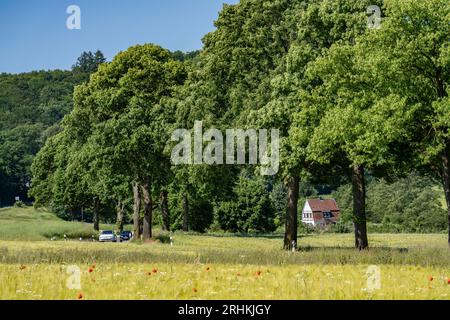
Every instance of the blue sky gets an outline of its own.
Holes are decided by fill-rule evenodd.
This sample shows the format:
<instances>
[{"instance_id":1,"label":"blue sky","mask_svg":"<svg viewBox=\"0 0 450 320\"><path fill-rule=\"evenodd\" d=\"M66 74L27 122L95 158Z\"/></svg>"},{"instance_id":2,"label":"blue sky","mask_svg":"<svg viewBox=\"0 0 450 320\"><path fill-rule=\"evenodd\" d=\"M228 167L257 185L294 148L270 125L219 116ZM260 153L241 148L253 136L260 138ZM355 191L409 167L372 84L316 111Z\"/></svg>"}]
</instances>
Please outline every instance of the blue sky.
<instances>
[{"instance_id":1,"label":"blue sky","mask_svg":"<svg viewBox=\"0 0 450 320\"><path fill-rule=\"evenodd\" d=\"M172 50L190 51L202 48L202 36L215 29L213 23L222 7L223 3L237 3L238 0L74 0L0 0L0 72L17 73L35 70L68 69L73 65L82 51L93 51L100 49L109 60L116 54L132 45L151 42ZM66 12L68 5L78 5L81 10L81 30L68 30L65 22L69 16Z\"/></svg>"}]
</instances>

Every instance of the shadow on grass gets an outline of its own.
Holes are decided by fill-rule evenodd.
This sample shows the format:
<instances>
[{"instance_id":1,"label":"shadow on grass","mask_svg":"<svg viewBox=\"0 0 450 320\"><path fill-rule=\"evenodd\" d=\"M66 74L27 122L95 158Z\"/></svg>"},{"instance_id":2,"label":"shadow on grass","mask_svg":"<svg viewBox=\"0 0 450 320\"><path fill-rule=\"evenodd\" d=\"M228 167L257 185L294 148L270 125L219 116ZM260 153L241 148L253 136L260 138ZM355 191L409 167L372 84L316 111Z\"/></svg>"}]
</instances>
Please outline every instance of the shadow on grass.
<instances>
[{"instance_id":1,"label":"shadow on grass","mask_svg":"<svg viewBox=\"0 0 450 320\"><path fill-rule=\"evenodd\" d=\"M285 234L277 233L205 233L187 232L182 233L185 235L194 236L212 237L219 238L256 238L277 239L283 239L284 235Z\"/></svg>"},{"instance_id":2,"label":"shadow on grass","mask_svg":"<svg viewBox=\"0 0 450 320\"><path fill-rule=\"evenodd\" d=\"M362 253L367 252L388 252L405 253L405 254L409 252L409 248L399 247L385 247L387 246L381 247L382 246L376 247L370 247L364 250L360 251L356 248L355 247L343 246L312 246L306 245L308 246L301 246L296 250L299 252L304 252L325 251L329 250L332 251L341 250L343 251L362 252Z\"/></svg>"}]
</instances>

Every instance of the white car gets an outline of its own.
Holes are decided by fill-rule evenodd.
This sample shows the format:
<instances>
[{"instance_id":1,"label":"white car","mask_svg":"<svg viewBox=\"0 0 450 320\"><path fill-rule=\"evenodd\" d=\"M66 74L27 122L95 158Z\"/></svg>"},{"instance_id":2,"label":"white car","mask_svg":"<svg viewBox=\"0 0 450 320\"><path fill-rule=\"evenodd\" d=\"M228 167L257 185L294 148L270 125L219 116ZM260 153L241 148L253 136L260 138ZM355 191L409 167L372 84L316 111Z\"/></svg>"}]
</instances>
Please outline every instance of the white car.
<instances>
[{"instance_id":1,"label":"white car","mask_svg":"<svg viewBox=\"0 0 450 320\"><path fill-rule=\"evenodd\" d=\"M110 230L105 230L107 231L101 231L99 237L99 241L102 242L116 242L117 240L117 238L114 232Z\"/></svg>"}]
</instances>

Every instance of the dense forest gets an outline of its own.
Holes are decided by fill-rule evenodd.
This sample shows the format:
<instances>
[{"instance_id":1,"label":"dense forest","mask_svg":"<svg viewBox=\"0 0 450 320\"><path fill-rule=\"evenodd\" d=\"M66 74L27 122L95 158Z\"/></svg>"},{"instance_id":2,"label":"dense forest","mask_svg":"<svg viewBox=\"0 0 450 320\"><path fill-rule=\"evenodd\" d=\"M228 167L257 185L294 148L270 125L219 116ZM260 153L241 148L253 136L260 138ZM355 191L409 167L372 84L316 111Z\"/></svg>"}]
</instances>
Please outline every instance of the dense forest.
<instances>
[{"instance_id":1,"label":"dense forest","mask_svg":"<svg viewBox=\"0 0 450 320\"><path fill-rule=\"evenodd\" d=\"M85 69L80 62L71 70L0 76L0 170L2 203L10 204L13 194L25 197L28 189L36 207L46 207L69 219L79 219L80 210L86 212L98 231L100 220L116 222L120 231L126 223L133 223L134 233L145 240L151 238L153 225L161 225L164 230L252 232L271 232L281 227L285 230L284 248L296 247L298 228L303 228L298 218L305 198L332 194L342 209L342 219L333 232L355 232L355 246L360 249L368 248L367 232L441 232L449 229L450 217L450 46L450 3L446 0L381 0L377 1L327 0L242 0L236 5L224 5L216 23L216 30L205 36L203 50L192 53L171 52L153 44L138 45L118 54L111 62L98 61ZM170 135L177 128L193 128L196 120L203 120L203 126L223 130L230 128L279 128L281 137L280 172L274 177L261 176L255 165L172 165L170 155L174 145ZM375 3L382 8L381 28L368 28L367 8Z\"/></svg>"},{"instance_id":2,"label":"dense forest","mask_svg":"<svg viewBox=\"0 0 450 320\"><path fill-rule=\"evenodd\" d=\"M31 201L28 195L28 190L31 180L31 174L30 169L33 158L48 138L60 130L59 124L63 117L73 109L73 93L74 87L88 80L91 73L96 71L98 65L106 61L101 51L95 53L85 51L79 58L71 71L39 71L21 74L0 74L0 206L12 205L17 197L26 202Z\"/></svg>"}]
</instances>

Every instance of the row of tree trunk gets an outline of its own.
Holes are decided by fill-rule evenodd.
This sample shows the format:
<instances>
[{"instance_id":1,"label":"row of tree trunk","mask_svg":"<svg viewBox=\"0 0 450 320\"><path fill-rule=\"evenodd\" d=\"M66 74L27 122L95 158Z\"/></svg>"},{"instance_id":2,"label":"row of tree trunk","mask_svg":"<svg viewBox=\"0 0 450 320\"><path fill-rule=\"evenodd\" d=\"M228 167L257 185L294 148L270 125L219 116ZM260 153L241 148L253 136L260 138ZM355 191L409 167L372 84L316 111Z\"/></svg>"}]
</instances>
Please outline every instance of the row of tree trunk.
<instances>
[{"instance_id":1,"label":"row of tree trunk","mask_svg":"<svg viewBox=\"0 0 450 320\"><path fill-rule=\"evenodd\" d=\"M152 239L152 232L153 200L151 194L151 179L147 179L141 182L134 181L133 186L133 192L134 204L133 215L134 237L138 239L142 237L143 241ZM143 208L144 215L141 221L141 208Z\"/></svg>"},{"instance_id":2,"label":"row of tree trunk","mask_svg":"<svg viewBox=\"0 0 450 320\"><path fill-rule=\"evenodd\" d=\"M146 180L140 183L138 182L133 183L133 196L134 200L133 217L134 235L139 238L143 237L144 241L152 238L152 220L153 210L155 209L151 195L151 180ZM163 225L162 229L166 231L170 231L170 215L168 203L168 191L162 190L160 196L160 208L163 220ZM116 225L118 230L123 232L124 224L125 204L120 199L116 206L116 214L117 212ZM95 196L93 203L93 218L94 230L99 231L100 203L100 199ZM183 198L183 212L188 212L187 194ZM188 226L187 213L184 214L183 229L187 231ZM75 218L75 210L71 210L73 221ZM143 209L144 213L143 219L141 219L141 209Z\"/></svg>"},{"instance_id":3,"label":"row of tree trunk","mask_svg":"<svg viewBox=\"0 0 450 320\"><path fill-rule=\"evenodd\" d=\"M151 193L151 180L148 179L142 182L134 182L133 187L133 193L134 203L133 214L134 236L139 239L142 237L144 241L152 238L152 227L153 211L156 207L154 205ZM160 209L162 214L163 222L162 230L170 231L170 214L168 202L168 190L163 190L160 194ZM142 221L141 219L141 210L142 206L144 213ZM123 212L121 212L122 217L121 222L123 219ZM123 229L123 222L122 227Z\"/></svg>"},{"instance_id":4,"label":"row of tree trunk","mask_svg":"<svg viewBox=\"0 0 450 320\"><path fill-rule=\"evenodd\" d=\"M351 172L352 182L354 234L355 238L355 247L360 250L368 248L368 243L366 219L366 189L364 175L364 167L359 165L354 165ZM134 206L133 220L135 237L139 239L142 235L143 240L149 240L152 236L152 217L154 208L151 193L151 180L149 179L142 182L136 182L133 184ZM292 176L287 180L288 198L284 243L284 248L288 250L297 249L297 243L298 208L299 188L299 184L300 180L299 176ZM447 207L448 217L448 242L450 246L450 143L448 143L446 148L442 153L442 170L441 174ZM160 205L163 221L163 230L170 231L170 218L168 202L168 192L164 189L160 195ZM186 232L189 231L189 203L187 193L184 193L182 199L183 219L182 230ZM121 232L123 229L123 221L125 206L120 200L117 206L117 227ZM99 218L100 202L98 198L94 198L94 229L99 231ZM141 207L143 206L144 216L141 221Z\"/></svg>"}]
</instances>

